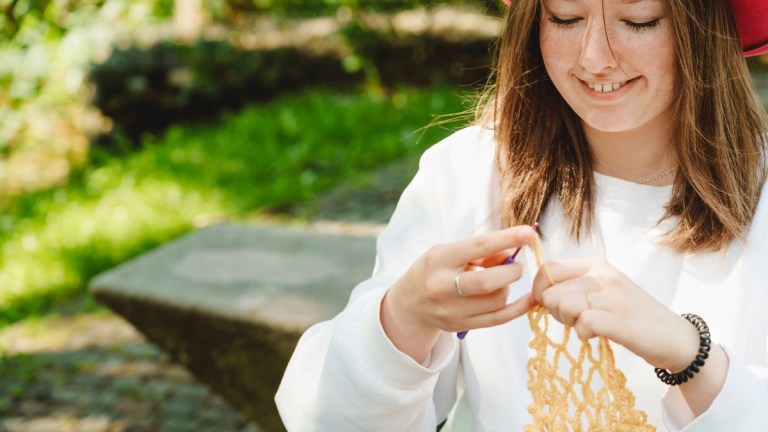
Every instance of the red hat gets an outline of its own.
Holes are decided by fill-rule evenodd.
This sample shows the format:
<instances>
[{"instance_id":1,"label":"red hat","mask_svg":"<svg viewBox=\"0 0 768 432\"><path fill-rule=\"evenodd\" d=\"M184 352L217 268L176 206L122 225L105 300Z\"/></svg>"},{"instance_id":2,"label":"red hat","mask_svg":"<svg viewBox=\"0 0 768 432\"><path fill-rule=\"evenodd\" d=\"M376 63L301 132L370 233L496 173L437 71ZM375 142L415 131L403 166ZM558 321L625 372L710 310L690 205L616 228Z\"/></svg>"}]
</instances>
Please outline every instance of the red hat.
<instances>
[{"instance_id":1,"label":"red hat","mask_svg":"<svg viewBox=\"0 0 768 432\"><path fill-rule=\"evenodd\" d=\"M768 1L764 0L730 0L732 12L744 51L745 57L755 56L768 53ZM508 5L510 5L511 0L502 0Z\"/></svg>"},{"instance_id":2,"label":"red hat","mask_svg":"<svg viewBox=\"0 0 768 432\"><path fill-rule=\"evenodd\" d=\"M744 51L745 57L754 56L768 53L768 1L764 0L730 0L732 12L740 37Z\"/></svg>"}]
</instances>

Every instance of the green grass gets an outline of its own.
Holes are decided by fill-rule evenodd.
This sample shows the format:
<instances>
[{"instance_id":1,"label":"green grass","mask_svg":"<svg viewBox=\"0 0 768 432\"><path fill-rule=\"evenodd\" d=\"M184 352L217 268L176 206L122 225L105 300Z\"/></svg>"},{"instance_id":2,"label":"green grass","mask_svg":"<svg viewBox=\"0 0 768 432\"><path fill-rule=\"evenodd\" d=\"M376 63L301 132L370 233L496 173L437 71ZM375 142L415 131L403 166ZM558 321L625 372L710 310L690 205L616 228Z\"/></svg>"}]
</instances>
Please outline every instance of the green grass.
<instances>
[{"instance_id":1,"label":"green grass","mask_svg":"<svg viewBox=\"0 0 768 432\"><path fill-rule=\"evenodd\" d=\"M268 104L251 106L214 124L171 128L160 138L145 138L142 150L126 156L110 158L73 176L67 185L6 201L0 211L0 326L37 314L42 314L74 295L85 292L89 278L115 265L205 223L204 220L242 220L262 208L306 203L331 187L349 181L387 161L419 154L430 144L451 133L445 128L435 127L419 130L434 120L434 115L463 111L460 89L441 87L430 89L402 89L386 97L312 90L285 97Z\"/></svg>"}]
</instances>

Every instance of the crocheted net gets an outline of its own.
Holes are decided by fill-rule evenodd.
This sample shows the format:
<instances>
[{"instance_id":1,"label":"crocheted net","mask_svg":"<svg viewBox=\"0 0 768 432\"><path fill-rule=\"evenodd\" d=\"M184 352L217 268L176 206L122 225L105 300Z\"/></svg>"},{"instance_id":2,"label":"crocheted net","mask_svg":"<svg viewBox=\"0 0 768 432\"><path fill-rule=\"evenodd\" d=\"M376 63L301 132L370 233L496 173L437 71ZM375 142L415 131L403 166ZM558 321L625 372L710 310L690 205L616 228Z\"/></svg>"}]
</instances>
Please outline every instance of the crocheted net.
<instances>
[{"instance_id":1,"label":"crocheted net","mask_svg":"<svg viewBox=\"0 0 768 432\"><path fill-rule=\"evenodd\" d=\"M529 310L528 318L534 336L528 346L535 352L526 365L529 376L528 387L534 399L528 410L533 418L533 423L525 427L525 432L533 432L630 431L649 432L657 430L647 422L647 414L635 407L635 396L626 386L626 377L615 365L614 355L608 340L602 337L598 338L597 346L593 347L589 340L582 339L579 351L575 355L567 350L567 345L572 329L566 325L561 342L553 340L548 336L548 312L542 305ZM537 263L552 285L555 285L543 258L540 242L537 235L532 243ZM559 375L559 366L566 361L571 368L567 376ZM596 392L591 385L596 375L604 383Z\"/></svg>"}]
</instances>

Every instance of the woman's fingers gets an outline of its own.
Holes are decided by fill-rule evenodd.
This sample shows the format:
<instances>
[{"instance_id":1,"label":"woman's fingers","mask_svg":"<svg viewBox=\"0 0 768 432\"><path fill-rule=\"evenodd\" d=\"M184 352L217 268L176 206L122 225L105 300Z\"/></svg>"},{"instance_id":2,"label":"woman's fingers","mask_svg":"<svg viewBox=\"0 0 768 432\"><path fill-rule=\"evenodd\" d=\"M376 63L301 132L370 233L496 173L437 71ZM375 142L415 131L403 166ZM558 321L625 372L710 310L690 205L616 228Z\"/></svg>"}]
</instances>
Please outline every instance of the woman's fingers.
<instances>
[{"instance_id":1,"label":"woman's fingers","mask_svg":"<svg viewBox=\"0 0 768 432\"><path fill-rule=\"evenodd\" d=\"M461 272L454 276L453 284L457 295L459 290L466 297L482 295L488 294L499 290L521 278L523 266L519 263L512 263L512 264L487 268L477 271L467 271Z\"/></svg>"},{"instance_id":2,"label":"woman's fingers","mask_svg":"<svg viewBox=\"0 0 768 432\"><path fill-rule=\"evenodd\" d=\"M600 297L607 288L606 281L613 279L603 266L593 260L570 260L566 261L551 261L547 263L555 285L551 285L547 277L540 271L534 279L531 296L544 306L555 319L565 325L574 327L581 338L590 338L602 333L601 329L594 328L591 323L595 316L596 305L593 299Z\"/></svg>"},{"instance_id":3,"label":"woman's fingers","mask_svg":"<svg viewBox=\"0 0 768 432\"><path fill-rule=\"evenodd\" d=\"M476 260L469 262L469 266L488 268L508 263L509 258L515 254L521 247L510 249L506 249L502 251L492 255Z\"/></svg>"},{"instance_id":4,"label":"woman's fingers","mask_svg":"<svg viewBox=\"0 0 768 432\"><path fill-rule=\"evenodd\" d=\"M544 307L560 322L567 326L573 326L579 320L584 312L590 309L590 300L586 292L580 290L578 291L569 291L561 294L555 302L550 302L547 294L545 297Z\"/></svg>"},{"instance_id":5,"label":"woman's fingers","mask_svg":"<svg viewBox=\"0 0 768 432\"><path fill-rule=\"evenodd\" d=\"M608 337L612 326L609 324L611 321L611 313L601 310L589 309L582 312L579 317L573 325L573 327L580 339L589 339L595 337L599 334Z\"/></svg>"},{"instance_id":6,"label":"woman's fingers","mask_svg":"<svg viewBox=\"0 0 768 432\"><path fill-rule=\"evenodd\" d=\"M487 257L495 256L505 251L522 246L532 241L535 233L530 226L517 226L503 230L484 234L455 242L434 247L429 253L434 262L439 262L452 267L461 268L468 263L476 262Z\"/></svg>"},{"instance_id":7,"label":"woman's fingers","mask_svg":"<svg viewBox=\"0 0 768 432\"><path fill-rule=\"evenodd\" d=\"M382 324L386 333L402 351L419 354L411 357L421 358L424 353L418 345L423 342L430 346L436 339L436 330L452 331L463 330L505 322L519 315L517 308L506 305L508 285L519 279L522 273L522 266L518 264L502 265L516 249L530 242L536 235L530 226L518 226L503 230L484 234L452 243L434 246L417 260L409 269L389 290L382 303ZM484 267L479 271L471 271L472 267ZM479 325L473 325L469 320L481 321ZM527 311L530 301L524 304Z\"/></svg>"},{"instance_id":8,"label":"woman's fingers","mask_svg":"<svg viewBox=\"0 0 768 432\"><path fill-rule=\"evenodd\" d=\"M589 260L571 260L567 261L549 261L546 263L550 273L557 286L562 282L582 276L589 272L593 265L593 261ZM535 299L541 302L541 294L552 285L541 267L534 278L532 290Z\"/></svg>"},{"instance_id":9,"label":"woman's fingers","mask_svg":"<svg viewBox=\"0 0 768 432\"><path fill-rule=\"evenodd\" d=\"M458 296L441 312L445 314L443 321L450 324L446 330L454 331L486 327L503 323L515 318L526 312L530 305L529 301L515 304L511 306L507 304L509 285L520 278L522 274L522 265L517 262L512 264L488 268L478 271L468 271L459 273L459 286L465 296ZM526 293L525 298L530 299L530 293Z\"/></svg>"},{"instance_id":10,"label":"woman's fingers","mask_svg":"<svg viewBox=\"0 0 768 432\"><path fill-rule=\"evenodd\" d=\"M532 306L531 297L531 293L527 293L500 309L473 316L467 319L467 328L482 328L491 327L503 324L513 320L527 313Z\"/></svg>"}]
</instances>

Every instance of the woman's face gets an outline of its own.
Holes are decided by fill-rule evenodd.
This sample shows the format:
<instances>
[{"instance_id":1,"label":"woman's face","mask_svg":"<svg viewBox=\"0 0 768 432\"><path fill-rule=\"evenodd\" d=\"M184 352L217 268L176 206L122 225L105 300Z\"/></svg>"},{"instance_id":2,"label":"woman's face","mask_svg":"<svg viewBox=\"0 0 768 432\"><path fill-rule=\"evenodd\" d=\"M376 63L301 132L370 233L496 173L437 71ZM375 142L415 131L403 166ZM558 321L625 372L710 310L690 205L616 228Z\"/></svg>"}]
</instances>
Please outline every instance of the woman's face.
<instances>
[{"instance_id":1,"label":"woman's face","mask_svg":"<svg viewBox=\"0 0 768 432\"><path fill-rule=\"evenodd\" d=\"M540 43L544 63L548 74L558 91L587 127L606 132L629 131L644 127L658 127L671 124L673 114L671 108L675 95L675 50L673 33L664 0L542 0Z\"/></svg>"}]
</instances>

